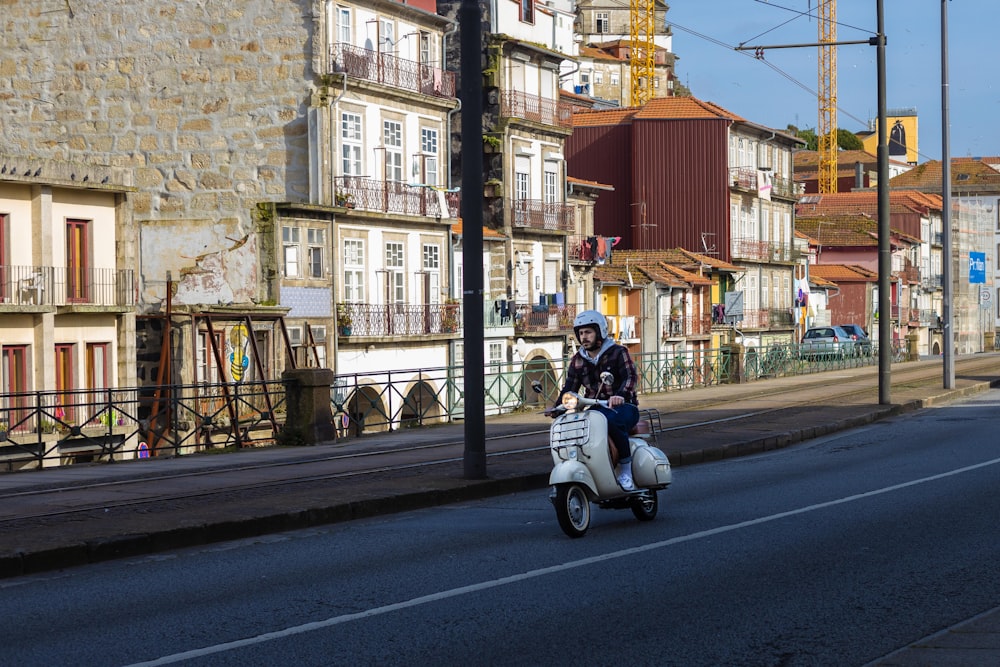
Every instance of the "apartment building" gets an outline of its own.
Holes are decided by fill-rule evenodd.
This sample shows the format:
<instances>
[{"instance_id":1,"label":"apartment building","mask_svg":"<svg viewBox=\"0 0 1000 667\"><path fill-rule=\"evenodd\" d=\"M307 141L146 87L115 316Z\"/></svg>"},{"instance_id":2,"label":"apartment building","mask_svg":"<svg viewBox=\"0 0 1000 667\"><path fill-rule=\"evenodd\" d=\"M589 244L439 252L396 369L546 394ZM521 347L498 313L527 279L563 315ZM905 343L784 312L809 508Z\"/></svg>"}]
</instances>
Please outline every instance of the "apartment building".
<instances>
[{"instance_id":1,"label":"apartment building","mask_svg":"<svg viewBox=\"0 0 1000 667\"><path fill-rule=\"evenodd\" d=\"M75 459L101 449L101 440L110 436L109 391L135 385L135 228L125 200L133 189L130 170L0 154L0 365L0 461L22 461L29 453L54 464ZM28 451L8 444L8 437L27 433L38 434Z\"/></svg>"}]
</instances>

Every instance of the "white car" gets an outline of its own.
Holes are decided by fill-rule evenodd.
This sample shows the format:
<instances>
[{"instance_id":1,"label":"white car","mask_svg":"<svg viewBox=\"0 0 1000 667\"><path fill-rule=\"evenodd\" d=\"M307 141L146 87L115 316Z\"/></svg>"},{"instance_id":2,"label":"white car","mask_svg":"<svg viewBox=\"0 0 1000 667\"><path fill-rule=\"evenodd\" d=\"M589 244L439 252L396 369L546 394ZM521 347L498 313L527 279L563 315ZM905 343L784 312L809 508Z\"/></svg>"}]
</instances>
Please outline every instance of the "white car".
<instances>
[{"instance_id":1,"label":"white car","mask_svg":"<svg viewBox=\"0 0 1000 667\"><path fill-rule=\"evenodd\" d=\"M800 347L801 357L814 359L821 357L828 357L843 358L855 355L855 343L851 335L840 326L825 326L811 328L807 330L803 337Z\"/></svg>"}]
</instances>

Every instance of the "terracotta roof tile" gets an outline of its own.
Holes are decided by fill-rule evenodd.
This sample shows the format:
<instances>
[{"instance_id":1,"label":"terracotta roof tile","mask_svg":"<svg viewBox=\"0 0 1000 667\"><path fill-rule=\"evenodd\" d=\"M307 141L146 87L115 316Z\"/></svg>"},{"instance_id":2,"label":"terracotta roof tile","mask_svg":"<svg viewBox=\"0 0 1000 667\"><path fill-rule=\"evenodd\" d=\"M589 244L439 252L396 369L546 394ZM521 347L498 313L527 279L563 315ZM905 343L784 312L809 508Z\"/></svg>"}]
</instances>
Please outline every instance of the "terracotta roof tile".
<instances>
[{"instance_id":1,"label":"terracotta roof tile","mask_svg":"<svg viewBox=\"0 0 1000 667\"><path fill-rule=\"evenodd\" d=\"M868 270L860 266L854 265L830 264L813 264L809 266L810 278L824 279L835 282L872 282L877 281L878 277L877 273Z\"/></svg>"},{"instance_id":2,"label":"terracotta roof tile","mask_svg":"<svg viewBox=\"0 0 1000 667\"><path fill-rule=\"evenodd\" d=\"M796 216L830 216L860 214L876 219L878 215L878 193L874 191L855 191L855 192L803 195L796 205ZM916 213L924 215L931 211L940 211L943 205L940 195L912 190L892 190L890 194L890 213Z\"/></svg>"},{"instance_id":3,"label":"terracotta roof tile","mask_svg":"<svg viewBox=\"0 0 1000 667\"><path fill-rule=\"evenodd\" d=\"M620 125L630 122L638 110L630 107L626 108L610 110L597 110L577 112L572 114L572 122L574 127L600 126L607 126Z\"/></svg>"},{"instance_id":4,"label":"terracotta roof tile","mask_svg":"<svg viewBox=\"0 0 1000 667\"><path fill-rule=\"evenodd\" d=\"M483 236L484 240L499 240L504 239L507 237L495 230L486 226L483 226ZM451 229L452 233L457 236L462 236L463 232L463 222L460 218L458 221L452 224Z\"/></svg>"}]
</instances>

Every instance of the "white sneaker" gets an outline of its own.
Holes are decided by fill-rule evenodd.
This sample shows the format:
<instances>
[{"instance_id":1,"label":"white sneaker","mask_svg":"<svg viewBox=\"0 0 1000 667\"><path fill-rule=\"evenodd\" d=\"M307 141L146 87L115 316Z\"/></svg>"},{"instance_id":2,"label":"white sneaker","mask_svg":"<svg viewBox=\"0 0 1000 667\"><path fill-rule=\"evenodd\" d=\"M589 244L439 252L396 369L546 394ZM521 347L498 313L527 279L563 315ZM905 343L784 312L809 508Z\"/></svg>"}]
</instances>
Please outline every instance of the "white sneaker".
<instances>
[{"instance_id":1,"label":"white sneaker","mask_svg":"<svg viewBox=\"0 0 1000 667\"><path fill-rule=\"evenodd\" d=\"M627 469L622 469L617 478L617 481L624 491L634 491L635 488L632 477L631 470Z\"/></svg>"}]
</instances>

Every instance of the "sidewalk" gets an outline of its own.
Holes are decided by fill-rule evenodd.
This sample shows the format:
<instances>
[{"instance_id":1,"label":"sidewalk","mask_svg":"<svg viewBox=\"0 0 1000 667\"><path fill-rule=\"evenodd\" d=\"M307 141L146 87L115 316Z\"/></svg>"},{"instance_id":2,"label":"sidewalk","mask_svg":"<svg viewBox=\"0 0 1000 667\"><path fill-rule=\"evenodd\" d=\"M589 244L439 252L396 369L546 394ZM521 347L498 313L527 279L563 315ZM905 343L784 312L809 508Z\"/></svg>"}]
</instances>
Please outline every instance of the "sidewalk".
<instances>
[{"instance_id":1,"label":"sidewalk","mask_svg":"<svg viewBox=\"0 0 1000 667\"><path fill-rule=\"evenodd\" d=\"M144 460L0 474L0 544L0 578L401 511L546 487L551 463L546 447L549 420L535 411L487 418L487 437L512 436L488 442L487 479L469 480L463 476L464 425L453 424L379 434L316 447L243 450L235 453ZM957 359L955 389L943 390L940 360L927 360L892 366L891 406L878 404L878 367L871 367L641 396L641 407L659 409L662 429L656 443L677 467L767 451L1000 386L1000 354L980 354ZM1000 664L1000 608L871 664L885 667L892 665ZM927 378L916 381L898 376L917 368L928 370ZM140 488L115 486L118 481L142 479ZM156 498L156 504L121 505L123 497L139 502ZM761 414L757 421L732 418L748 412ZM798 402L812 399L807 421ZM834 401L824 400L833 392L846 392ZM680 424L701 423L702 427L679 429ZM75 510L71 516L58 515L60 509Z\"/></svg>"}]
</instances>

